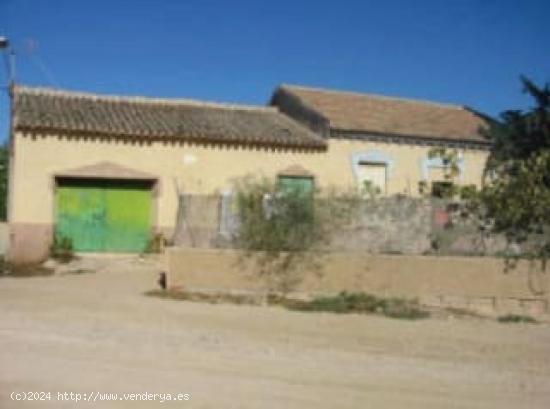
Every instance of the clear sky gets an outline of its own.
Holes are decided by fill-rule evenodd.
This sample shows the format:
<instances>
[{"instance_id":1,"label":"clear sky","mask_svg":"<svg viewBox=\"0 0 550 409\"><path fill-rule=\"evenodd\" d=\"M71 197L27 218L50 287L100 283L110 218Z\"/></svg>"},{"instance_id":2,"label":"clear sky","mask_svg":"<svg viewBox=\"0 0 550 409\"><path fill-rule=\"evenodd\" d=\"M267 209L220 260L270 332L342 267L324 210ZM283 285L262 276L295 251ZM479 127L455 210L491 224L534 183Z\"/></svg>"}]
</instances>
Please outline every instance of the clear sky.
<instances>
[{"instance_id":1,"label":"clear sky","mask_svg":"<svg viewBox=\"0 0 550 409\"><path fill-rule=\"evenodd\" d=\"M0 34L9 37L17 53L17 83L105 93L189 98L265 105L275 85L289 83L465 104L492 115L509 108L526 108L531 101L521 92L518 76L522 73L539 83L550 81L550 0L467 0L289 1L127 0L0 0ZM0 102L0 139L7 135L7 98L3 87ZM4 87L7 81L5 64L0 66L0 81Z\"/></svg>"}]
</instances>

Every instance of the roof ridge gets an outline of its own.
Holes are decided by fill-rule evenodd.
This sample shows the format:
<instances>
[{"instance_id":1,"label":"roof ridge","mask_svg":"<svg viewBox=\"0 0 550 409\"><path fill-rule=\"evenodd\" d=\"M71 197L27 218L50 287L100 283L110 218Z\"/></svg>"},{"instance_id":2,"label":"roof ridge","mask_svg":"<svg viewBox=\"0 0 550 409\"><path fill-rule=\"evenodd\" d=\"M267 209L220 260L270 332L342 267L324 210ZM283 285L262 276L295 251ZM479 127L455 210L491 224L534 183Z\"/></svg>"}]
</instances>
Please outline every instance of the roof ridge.
<instances>
[{"instance_id":1,"label":"roof ridge","mask_svg":"<svg viewBox=\"0 0 550 409\"><path fill-rule=\"evenodd\" d=\"M464 105L431 101L422 99L399 97L378 94L344 90L337 90L320 87L308 86L293 84L287 84L283 83L278 88L297 89L337 94L345 94L372 98L384 100L398 101L403 102L430 105L448 109L465 110L466 108Z\"/></svg>"},{"instance_id":2,"label":"roof ridge","mask_svg":"<svg viewBox=\"0 0 550 409\"><path fill-rule=\"evenodd\" d=\"M69 98L85 99L89 99L101 101L124 102L130 103L154 105L194 106L206 108L214 108L230 110L245 111L275 112L279 112L277 108L272 106L238 104L217 102L205 101L183 98L163 98L139 96L128 96L108 94L101 94L89 92L66 90L47 87L38 87L22 85L17 85L13 88L15 93L22 93L36 95L57 96Z\"/></svg>"}]
</instances>

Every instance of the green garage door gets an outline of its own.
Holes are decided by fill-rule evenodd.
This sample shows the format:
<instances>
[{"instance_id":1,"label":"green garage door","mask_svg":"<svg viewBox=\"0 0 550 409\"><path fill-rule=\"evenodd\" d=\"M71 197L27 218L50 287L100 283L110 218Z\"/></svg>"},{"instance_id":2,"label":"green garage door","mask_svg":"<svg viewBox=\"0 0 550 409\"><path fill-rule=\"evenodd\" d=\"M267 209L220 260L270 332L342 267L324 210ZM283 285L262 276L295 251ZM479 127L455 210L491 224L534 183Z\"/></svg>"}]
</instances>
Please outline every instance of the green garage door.
<instances>
[{"instance_id":1,"label":"green garage door","mask_svg":"<svg viewBox=\"0 0 550 409\"><path fill-rule=\"evenodd\" d=\"M136 252L143 251L146 247L151 233L151 184L147 182L67 179L58 181L56 196L56 234L57 240L66 237L71 239L74 251L105 252Z\"/></svg>"}]
</instances>

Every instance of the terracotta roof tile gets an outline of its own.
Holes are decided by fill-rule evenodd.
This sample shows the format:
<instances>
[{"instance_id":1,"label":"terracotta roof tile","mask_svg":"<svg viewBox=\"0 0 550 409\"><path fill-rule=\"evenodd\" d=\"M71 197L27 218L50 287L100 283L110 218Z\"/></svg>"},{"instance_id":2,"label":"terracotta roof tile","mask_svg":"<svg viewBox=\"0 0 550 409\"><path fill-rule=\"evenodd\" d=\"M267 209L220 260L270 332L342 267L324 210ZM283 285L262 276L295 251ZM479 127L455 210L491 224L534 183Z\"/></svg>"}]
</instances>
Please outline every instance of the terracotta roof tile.
<instances>
[{"instance_id":1,"label":"terracotta roof tile","mask_svg":"<svg viewBox=\"0 0 550 409\"><path fill-rule=\"evenodd\" d=\"M278 90L289 93L300 99L304 105L317 112L328 120L331 130L358 132L450 140L482 142L487 142L480 132L480 127L487 127L487 118L464 106L390 97L368 94L328 90L291 85L282 85Z\"/></svg>"},{"instance_id":2,"label":"terracotta roof tile","mask_svg":"<svg viewBox=\"0 0 550 409\"><path fill-rule=\"evenodd\" d=\"M189 140L228 143L246 143L293 148L323 148L327 145L322 138L272 107L262 107L211 103L189 100L110 96L21 86L15 86L14 91L14 128L19 130L93 133L114 137Z\"/></svg>"}]
</instances>

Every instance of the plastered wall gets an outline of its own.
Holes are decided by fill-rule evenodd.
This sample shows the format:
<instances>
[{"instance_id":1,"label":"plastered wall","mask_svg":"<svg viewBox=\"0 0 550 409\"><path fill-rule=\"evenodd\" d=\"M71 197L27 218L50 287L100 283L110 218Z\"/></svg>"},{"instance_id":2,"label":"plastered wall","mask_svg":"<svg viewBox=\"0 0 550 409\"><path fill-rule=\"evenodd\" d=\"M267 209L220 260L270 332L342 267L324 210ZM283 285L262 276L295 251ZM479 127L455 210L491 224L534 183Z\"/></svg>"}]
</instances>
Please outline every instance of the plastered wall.
<instances>
[{"instance_id":1,"label":"plastered wall","mask_svg":"<svg viewBox=\"0 0 550 409\"><path fill-rule=\"evenodd\" d=\"M387 189L388 194L403 193L413 195L418 194L418 182L422 180L429 146L381 143L365 141L333 139L329 140L328 150L319 152L303 151L299 152L280 149L174 143L157 141L149 143L111 139L64 137L48 134L24 134L16 131L14 142L15 151L10 188L10 242L16 247L27 243L32 236L33 229L41 229L37 237L49 237L54 219L55 175L76 168L107 162L153 175L158 178L153 225L167 232L174 226L177 208L177 192L205 194L230 190L234 180L248 174L272 177L292 166L298 165L314 174L317 186L322 188L330 186L343 187L355 186L357 182L354 175L354 158L382 153L393 162L388 172ZM464 171L460 178L460 183L479 185L487 153L479 150L461 151ZM38 245L42 250L50 244ZM26 232L24 238L17 230Z\"/></svg>"},{"instance_id":2,"label":"plastered wall","mask_svg":"<svg viewBox=\"0 0 550 409\"><path fill-rule=\"evenodd\" d=\"M420 299L424 303L430 305L469 308L486 312L545 314L548 310L550 283L549 274L530 268L527 263L520 264L516 269L506 272L503 259L484 257L455 257L374 255L363 252L329 252L319 259L320 268L305 267L301 273L302 282L296 287L296 291L308 293L336 293L342 291L362 291L383 296L395 296ZM166 265L169 287L216 291L265 291L266 283L257 276L254 262L242 262L241 254L234 250L220 250L169 248L166 254Z\"/></svg>"},{"instance_id":3,"label":"plastered wall","mask_svg":"<svg viewBox=\"0 0 550 409\"><path fill-rule=\"evenodd\" d=\"M25 136L18 132L15 143L14 184L12 188L12 222L51 223L53 214L53 176L59 172L104 161L111 162L157 176L161 182L158 194L159 208L157 224L161 226L172 225L176 207L176 185L187 193L211 193L230 189L234 179L249 174L261 174L272 178L279 172L293 165L299 165L313 173L319 186L351 186L356 183L353 170L353 156L371 152L382 152L393 161L388 174L388 194L409 193L416 196L418 183L422 178L422 164L430 147L422 146L339 140L330 140L327 152L293 152L284 150L224 147L214 145L206 147L197 145L156 142L149 144L130 143L113 139L109 142L102 140L67 139L54 136ZM485 151L471 150L463 152L464 172L459 181L465 184L479 184L486 157Z\"/></svg>"}]
</instances>

